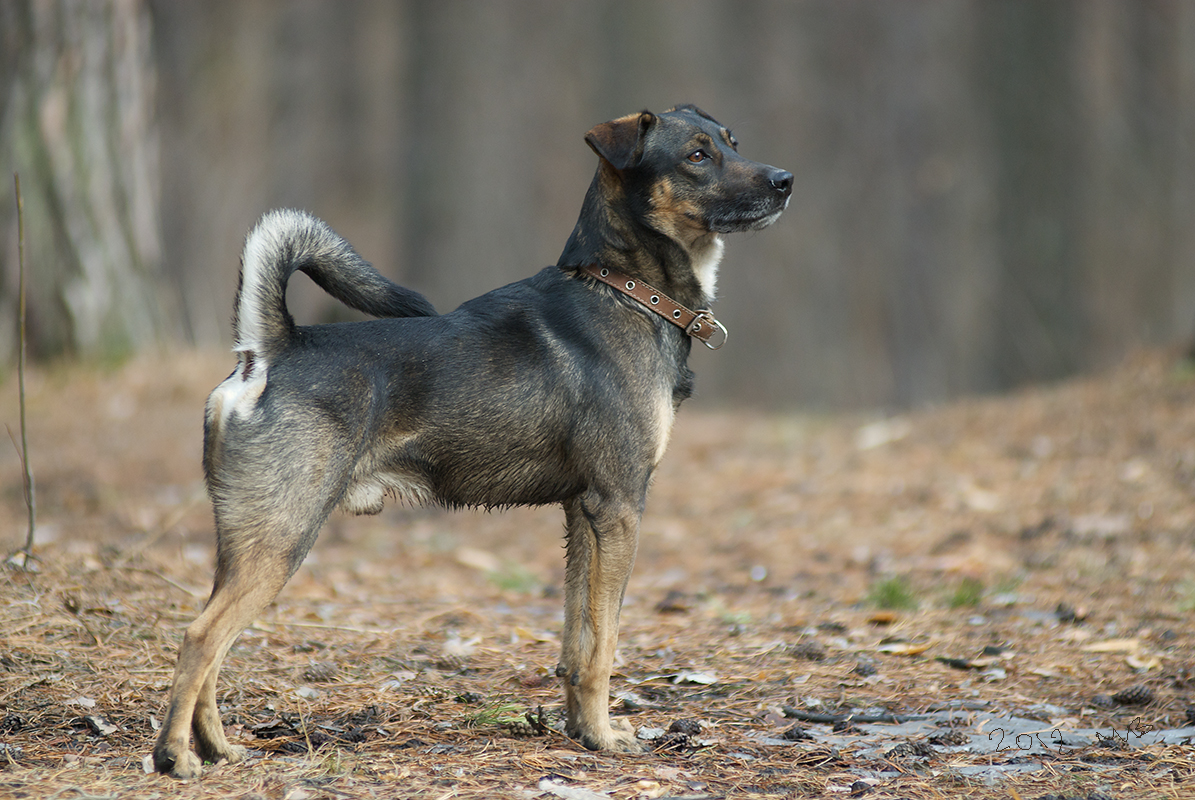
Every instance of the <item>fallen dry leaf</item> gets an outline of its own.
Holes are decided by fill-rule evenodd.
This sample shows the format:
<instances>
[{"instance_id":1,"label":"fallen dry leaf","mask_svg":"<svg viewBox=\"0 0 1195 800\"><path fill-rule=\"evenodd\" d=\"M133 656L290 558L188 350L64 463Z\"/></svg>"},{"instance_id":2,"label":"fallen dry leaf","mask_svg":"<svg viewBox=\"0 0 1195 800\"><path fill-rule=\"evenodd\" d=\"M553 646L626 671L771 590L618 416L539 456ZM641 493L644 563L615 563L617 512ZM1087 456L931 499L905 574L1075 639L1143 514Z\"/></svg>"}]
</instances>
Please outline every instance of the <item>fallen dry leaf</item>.
<instances>
[{"instance_id":1,"label":"fallen dry leaf","mask_svg":"<svg viewBox=\"0 0 1195 800\"><path fill-rule=\"evenodd\" d=\"M1080 648L1083 652L1096 653L1120 653L1135 652L1140 646L1140 641L1135 638L1125 638L1093 643Z\"/></svg>"}]
</instances>

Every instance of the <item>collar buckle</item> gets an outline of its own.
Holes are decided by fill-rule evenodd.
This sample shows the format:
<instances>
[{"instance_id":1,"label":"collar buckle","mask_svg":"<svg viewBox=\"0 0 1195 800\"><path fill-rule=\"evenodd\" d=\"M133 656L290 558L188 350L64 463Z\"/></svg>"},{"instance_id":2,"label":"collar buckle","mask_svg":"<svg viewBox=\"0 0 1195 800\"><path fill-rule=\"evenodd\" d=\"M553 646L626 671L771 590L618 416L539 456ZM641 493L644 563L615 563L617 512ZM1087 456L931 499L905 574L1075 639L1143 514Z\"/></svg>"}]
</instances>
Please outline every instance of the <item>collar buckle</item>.
<instances>
[{"instance_id":1,"label":"collar buckle","mask_svg":"<svg viewBox=\"0 0 1195 800\"><path fill-rule=\"evenodd\" d=\"M714 316L710 309L698 309L693 319L685 329L686 334L699 340L710 350L718 350L727 342L729 334L725 326L718 320Z\"/></svg>"}]
</instances>

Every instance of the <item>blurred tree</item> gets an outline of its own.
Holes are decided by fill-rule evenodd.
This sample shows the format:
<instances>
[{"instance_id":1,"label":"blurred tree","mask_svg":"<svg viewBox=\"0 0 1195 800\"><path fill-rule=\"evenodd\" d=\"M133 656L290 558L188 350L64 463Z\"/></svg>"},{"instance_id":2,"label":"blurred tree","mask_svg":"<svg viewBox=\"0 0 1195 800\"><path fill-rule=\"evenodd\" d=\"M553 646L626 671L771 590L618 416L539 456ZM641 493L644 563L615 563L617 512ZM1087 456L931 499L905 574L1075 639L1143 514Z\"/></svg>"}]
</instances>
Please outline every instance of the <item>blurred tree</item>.
<instances>
[{"instance_id":1,"label":"blurred tree","mask_svg":"<svg viewBox=\"0 0 1195 800\"><path fill-rule=\"evenodd\" d=\"M997 208L994 236L1002 265L996 300L998 338L1004 345L993 355L999 385L1013 385L1030 380L1054 379L1071 373L1081 366L1088 325L1079 288L1082 268L1077 251L1082 196L1075 189L1082 172L1080 147L1082 142L1075 73L1071 66L1074 50L1074 7L1064 3L1000 3L978 5L978 88L986 103L991 149L999 166L994 188Z\"/></svg>"},{"instance_id":2,"label":"blurred tree","mask_svg":"<svg viewBox=\"0 0 1195 800\"><path fill-rule=\"evenodd\" d=\"M95 3L84 0L11 0L0 4L3 60L0 65L0 151L11 155L6 162L23 175L30 264L29 348L40 357L69 351L92 356L120 354L159 341L171 326L172 293L160 284L157 136L154 120L154 65L150 45L150 20L145 5L137 0ZM16 280L15 235L2 252L4 275L0 296L6 312L14 305ZM8 232L15 231L15 204L8 192L0 194L0 220ZM12 332L5 329L0 340L11 349Z\"/></svg>"},{"instance_id":3,"label":"blurred tree","mask_svg":"<svg viewBox=\"0 0 1195 800\"><path fill-rule=\"evenodd\" d=\"M905 406L1056 377L1114 362L1133 347L1190 335L1195 304L1195 3L1179 0L1056 0L1052 3L889 4L876 0L599 0L586 4L535 0L207 0L197 4L167 0L0 0L0 143L26 179L37 352L135 346L141 332L176 324L198 345L228 343L228 316L243 236L264 209L301 206L325 218L388 276L426 293L441 310L556 260L596 163L581 138L590 125L632 110L694 101L737 130L747 155L792 170L797 178L790 209L773 230L731 239L717 306L738 355L696 353L700 396L716 401L815 406ZM345 310L306 280L290 287L291 309L304 323L343 319ZM0 289L0 319L11 309L15 247L11 192L0 192L7 281ZM161 126L161 200L158 212L155 124ZM125 315L103 316L115 297Z\"/></svg>"}]
</instances>

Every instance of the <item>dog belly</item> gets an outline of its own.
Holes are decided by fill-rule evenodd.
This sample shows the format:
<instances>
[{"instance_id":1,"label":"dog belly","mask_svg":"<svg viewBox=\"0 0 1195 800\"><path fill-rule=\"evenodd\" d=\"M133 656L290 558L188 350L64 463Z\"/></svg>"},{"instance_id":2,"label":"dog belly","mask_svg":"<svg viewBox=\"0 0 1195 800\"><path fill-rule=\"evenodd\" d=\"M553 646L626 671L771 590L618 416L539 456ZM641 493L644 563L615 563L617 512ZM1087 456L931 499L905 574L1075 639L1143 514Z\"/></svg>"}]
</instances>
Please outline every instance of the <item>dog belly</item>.
<instances>
[{"instance_id":1,"label":"dog belly","mask_svg":"<svg viewBox=\"0 0 1195 800\"><path fill-rule=\"evenodd\" d=\"M388 471L353 477L339 505L344 512L360 515L367 514L371 515L380 513L384 505L384 498L387 493L392 494L398 501L414 506L426 505L432 501L433 493L429 484L420 476L402 472Z\"/></svg>"},{"instance_id":2,"label":"dog belly","mask_svg":"<svg viewBox=\"0 0 1195 800\"><path fill-rule=\"evenodd\" d=\"M544 463L507 463L488 465L477 464L471 469L445 473L434 488L435 498L447 507L478 507L490 509L517 506L533 506L559 502L577 492L582 482L574 472L564 468L546 468Z\"/></svg>"}]
</instances>

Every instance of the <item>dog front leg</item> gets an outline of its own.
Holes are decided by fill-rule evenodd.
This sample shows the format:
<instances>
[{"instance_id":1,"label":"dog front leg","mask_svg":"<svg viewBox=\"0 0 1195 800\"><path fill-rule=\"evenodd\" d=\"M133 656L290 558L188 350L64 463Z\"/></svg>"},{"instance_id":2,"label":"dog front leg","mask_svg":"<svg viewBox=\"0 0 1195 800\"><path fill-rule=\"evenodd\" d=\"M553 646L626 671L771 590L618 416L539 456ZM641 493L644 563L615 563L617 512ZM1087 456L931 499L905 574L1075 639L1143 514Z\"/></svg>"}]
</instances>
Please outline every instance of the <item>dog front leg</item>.
<instances>
[{"instance_id":1,"label":"dog front leg","mask_svg":"<svg viewBox=\"0 0 1195 800\"><path fill-rule=\"evenodd\" d=\"M641 749L629 724L617 730L612 727L609 716L609 685L618 634L620 610L626 586L636 556L640 508L603 501L593 502L593 497L579 497L565 503L567 538L565 621L561 663L556 672L564 678L567 716L566 732L589 749L634 752Z\"/></svg>"}]
</instances>

